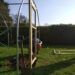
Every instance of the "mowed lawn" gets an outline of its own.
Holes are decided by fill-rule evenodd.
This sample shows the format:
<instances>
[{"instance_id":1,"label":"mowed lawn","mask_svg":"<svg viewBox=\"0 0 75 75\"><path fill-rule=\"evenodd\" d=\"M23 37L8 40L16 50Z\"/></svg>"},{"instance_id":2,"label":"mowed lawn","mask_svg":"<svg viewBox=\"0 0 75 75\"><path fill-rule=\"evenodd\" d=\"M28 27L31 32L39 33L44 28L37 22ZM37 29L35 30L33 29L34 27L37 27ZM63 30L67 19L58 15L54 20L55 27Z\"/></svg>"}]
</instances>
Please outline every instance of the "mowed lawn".
<instances>
[{"instance_id":1,"label":"mowed lawn","mask_svg":"<svg viewBox=\"0 0 75 75\"><path fill-rule=\"evenodd\" d=\"M75 50L75 47L73 46L49 46L51 47L42 48L39 53L38 56L38 60L35 68L32 69L32 75L75 75L75 54L66 54L62 55L54 54L53 50L55 49L56 50ZM16 54L16 48L14 48L10 47L9 49L5 47L0 47L0 64L4 64L8 61L6 60L7 58L5 57L9 57L17 55ZM4 66L0 66L0 75L16 75L16 71L14 71L10 68L6 66L2 65ZM28 50L26 49L24 48L24 50Z\"/></svg>"}]
</instances>

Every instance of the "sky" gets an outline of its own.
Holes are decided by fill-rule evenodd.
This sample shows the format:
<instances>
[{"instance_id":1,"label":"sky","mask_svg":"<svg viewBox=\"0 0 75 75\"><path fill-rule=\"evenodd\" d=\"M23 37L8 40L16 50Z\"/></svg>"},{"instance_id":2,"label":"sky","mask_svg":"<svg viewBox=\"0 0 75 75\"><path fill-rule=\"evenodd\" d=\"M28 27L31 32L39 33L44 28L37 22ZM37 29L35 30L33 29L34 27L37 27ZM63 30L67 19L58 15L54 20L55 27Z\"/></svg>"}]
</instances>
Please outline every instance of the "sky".
<instances>
[{"instance_id":1,"label":"sky","mask_svg":"<svg viewBox=\"0 0 75 75\"><path fill-rule=\"evenodd\" d=\"M41 25L45 25L50 24L48 25L53 24L75 24L75 0L34 0L38 8L39 13L40 23ZM19 6L9 6L10 10L11 8L10 13L13 14L17 14ZM21 13L26 16L28 16L27 11L28 13L28 6L27 5L23 5L22 10L21 8ZM22 0L5 0L6 2L11 3L15 2L19 2ZM27 1L29 0L25 0L25 2Z\"/></svg>"}]
</instances>

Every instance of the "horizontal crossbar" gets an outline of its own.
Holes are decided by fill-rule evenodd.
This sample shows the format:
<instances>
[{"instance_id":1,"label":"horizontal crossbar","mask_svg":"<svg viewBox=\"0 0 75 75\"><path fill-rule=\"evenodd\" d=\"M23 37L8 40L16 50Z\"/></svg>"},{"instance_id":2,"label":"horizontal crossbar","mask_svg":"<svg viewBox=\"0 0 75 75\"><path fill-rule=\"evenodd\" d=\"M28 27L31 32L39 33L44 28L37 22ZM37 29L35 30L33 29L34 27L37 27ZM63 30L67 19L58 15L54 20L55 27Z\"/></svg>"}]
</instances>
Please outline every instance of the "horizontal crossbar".
<instances>
[{"instance_id":1,"label":"horizontal crossbar","mask_svg":"<svg viewBox=\"0 0 75 75\"><path fill-rule=\"evenodd\" d=\"M32 61L32 65L36 60L37 58L35 56L33 60Z\"/></svg>"},{"instance_id":2,"label":"horizontal crossbar","mask_svg":"<svg viewBox=\"0 0 75 75\"><path fill-rule=\"evenodd\" d=\"M75 52L75 50L56 50L58 51L54 50L54 54L71 54L75 54L75 53L68 53L70 51L74 52L73 51ZM66 53L67 52L62 52L62 51L66 51L68 52Z\"/></svg>"},{"instance_id":3,"label":"horizontal crossbar","mask_svg":"<svg viewBox=\"0 0 75 75\"><path fill-rule=\"evenodd\" d=\"M75 50L59 50L62 51L68 51L66 52L71 51L75 51Z\"/></svg>"},{"instance_id":4,"label":"horizontal crossbar","mask_svg":"<svg viewBox=\"0 0 75 75\"><path fill-rule=\"evenodd\" d=\"M61 52L58 54L75 54L75 53L61 53Z\"/></svg>"},{"instance_id":5,"label":"horizontal crossbar","mask_svg":"<svg viewBox=\"0 0 75 75\"><path fill-rule=\"evenodd\" d=\"M21 3L8 3L8 5L20 5ZM28 3L23 3L25 5L26 4L30 4Z\"/></svg>"},{"instance_id":6,"label":"horizontal crossbar","mask_svg":"<svg viewBox=\"0 0 75 75\"><path fill-rule=\"evenodd\" d=\"M32 26L33 29L38 29L34 26Z\"/></svg>"}]
</instances>

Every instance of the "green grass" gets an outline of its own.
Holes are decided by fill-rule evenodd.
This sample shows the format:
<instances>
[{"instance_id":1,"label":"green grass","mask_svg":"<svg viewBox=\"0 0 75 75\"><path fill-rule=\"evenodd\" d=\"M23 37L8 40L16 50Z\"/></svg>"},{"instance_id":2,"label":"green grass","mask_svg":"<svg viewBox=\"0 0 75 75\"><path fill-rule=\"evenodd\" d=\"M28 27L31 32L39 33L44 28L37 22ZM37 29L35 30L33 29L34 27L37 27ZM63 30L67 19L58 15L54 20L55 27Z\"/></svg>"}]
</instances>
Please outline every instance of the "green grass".
<instances>
[{"instance_id":1,"label":"green grass","mask_svg":"<svg viewBox=\"0 0 75 75\"><path fill-rule=\"evenodd\" d=\"M75 50L75 47L73 46L49 46L51 47L43 48L41 49L38 55L38 61L35 68L32 69L32 75L74 75L75 73L75 55L74 54L72 55L55 55L53 52L54 49L59 50L66 50L64 49L69 50L70 49L71 50ZM11 56L16 55L16 48L9 48L9 49L4 47L0 47L0 63L5 63L6 60L2 60L2 58L4 58L8 56ZM0 68L0 75L16 75L16 71L10 71L10 68L4 66ZM25 50L27 50L26 48Z\"/></svg>"},{"instance_id":2,"label":"green grass","mask_svg":"<svg viewBox=\"0 0 75 75\"><path fill-rule=\"evenodd\" d=\"M66 50L64 49L69 50L67 49L75 50L75 47L71 46L66 46L68 47L64 46L60 46L62 47L56 46L57 47L53 46L52 47L46 48L41 49L41 50L38 56L38 60L36 68L33 69L34 71L33 75L74 75L75 73L75 55L54 55L53 52L54 49L59 50Z\"/></svg>"}]
</instances>

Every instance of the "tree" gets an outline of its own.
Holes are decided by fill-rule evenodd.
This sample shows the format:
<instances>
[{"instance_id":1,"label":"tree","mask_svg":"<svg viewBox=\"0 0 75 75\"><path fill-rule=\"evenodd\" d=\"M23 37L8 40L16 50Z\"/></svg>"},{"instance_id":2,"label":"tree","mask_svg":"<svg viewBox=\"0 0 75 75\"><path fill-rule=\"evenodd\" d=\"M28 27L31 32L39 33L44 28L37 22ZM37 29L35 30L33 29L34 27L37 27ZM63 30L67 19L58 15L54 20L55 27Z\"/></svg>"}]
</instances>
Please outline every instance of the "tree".
<instances>
[{"instance_id":1,"label":"tree","mask_svg":"<svg viewBox=\"0 0 75 75\"><path fill-rule=\"evenodd\" d=\"M12 19L9 15L8 2L7 4L4 0L0 0L0 26L1 24L4 25L1 23L5 22L3 20L4 17L4 20L9 21L6 23L10 23L8 22L13 20Z\"/></svg>"},{"instance_id":2,"label":"tree","mask_svg":"<svg viewBox=\"0 0 75 75\"><path fill-rule=\"evenodd\" d=\"M28 22L27 18L23 15L21 13L20 17L20 21L19 24L20 22L20 27L23 27L27 25L28 23ZM15 15L13 15L13 20L15 24L17 24L17 20L18 16L17 14Z\"/></svg>"},{"instance_id":3,"label":"tree","mask_svg":"<svg viewBox=\"0 0 75 75\"><path fill-rule=\"evenodd\" d=\"M0 38L0 42L5 43L7 43L7 41L9 45L9 36L10 33L9 26L11 26L12 19L9 15L9 13L8 2L7 4L4 0L0 0L0 35L1 33Z\"/></svg>"}]
</instances>

